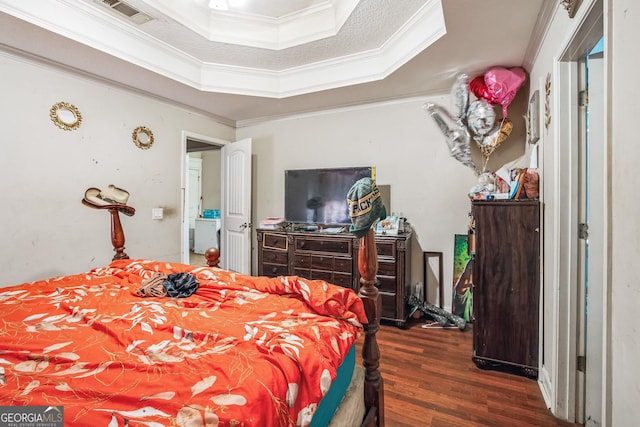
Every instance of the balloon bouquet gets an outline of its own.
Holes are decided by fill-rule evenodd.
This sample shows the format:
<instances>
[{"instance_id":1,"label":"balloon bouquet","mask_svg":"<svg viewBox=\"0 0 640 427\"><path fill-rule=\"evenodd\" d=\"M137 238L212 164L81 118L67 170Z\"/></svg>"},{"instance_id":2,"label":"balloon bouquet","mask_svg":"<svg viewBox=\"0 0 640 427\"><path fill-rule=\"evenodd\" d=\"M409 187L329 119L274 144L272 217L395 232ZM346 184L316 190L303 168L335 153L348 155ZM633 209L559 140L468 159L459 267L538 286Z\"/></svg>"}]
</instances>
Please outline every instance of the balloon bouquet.
<instances>
[{"instance_id":1,"label":"balloon bouquet","mask_svg":"<svg viewBox=\"0 0 640 427\"><path fill-rule=\"evenodd\" d=\"M491 174L485 170L490 156L509 136L513 128L512 122L507 116L507 108L526 79L526 71L519 67L510 68L492 67L482 75L476 77L470 81L468 75L462 74L457 77L452 89L455 110L453 115L441 106L433 103L426 103L422 106L432 117L444 135L451 154L457 160L466 166L471 167L479 177L479 185L490 193L494 191ZM471 159L470 142L473 137L483 156L483 168L479 171ZM497 120L494 105L501 105L503 119ZM476 99L469 99L472 92Z\"/></svg>"}]
</instances>

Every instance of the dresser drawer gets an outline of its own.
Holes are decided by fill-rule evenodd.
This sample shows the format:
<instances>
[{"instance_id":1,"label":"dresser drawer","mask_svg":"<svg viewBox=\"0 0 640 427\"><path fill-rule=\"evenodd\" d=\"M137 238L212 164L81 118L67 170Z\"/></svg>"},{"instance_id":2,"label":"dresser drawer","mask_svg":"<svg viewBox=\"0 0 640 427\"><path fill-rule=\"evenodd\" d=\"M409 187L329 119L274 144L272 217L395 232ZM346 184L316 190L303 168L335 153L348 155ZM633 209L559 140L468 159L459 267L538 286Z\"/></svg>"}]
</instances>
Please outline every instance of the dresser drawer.
<instances>
[{"instance_id":1,"label":"dresser drawer","mask_svg":"<svg viewBox=\"0 0 640 427\"><path fill-rule=\"evenodd\" d=\"M282 276L288 275L288 266L286 265L273 264L263 263L263 276L273 277Z\"/></svg>"},{"instance_id":2,"label":"dresser drawer","mask_svg":"<svg viewBox=\"0 0 640 427\"><path fill-rule=\"evenodd\" d=\"M336 257L334 260L334 271L337 272L347 273L351 275L353 271L353 260L352 258L348 258Z\"/></svg>"},{"instance_id":3,"label":"dresser drawer","mask_svg":"<svg viewBox=\"0 0 640 427\"><path fill-rule=\"evenodd\" d=\"M312 270L310 271L311 277L311 279L318 280L323 280L328 282L331 283L333 278L333 275L331 271L317 270Z\"/></svg>"},{"instance_id":4,"label":"dresser drawer","mask_svg":"<svg viewBox=\"0 0 640 427\"><path fill-rule=\"evenodd\" d=\"M394 276L384 276L378 275L377 278L379 283L378 287L381 292L385 292L389 293L396 294L397 290L397 278Z\"/></svg>"},{"instance_id":5,"label":"dresser drawer","mask_svg":"<svg viewBox=\"0 0 640 427\"><path fill-rule=\"evenodd\" d=\"M268 233L264 233L263 238L263 248L268 249L286 251L288 247L287 235Z\"/></svg>"},{"instance_id":6,"label":"dresser drawer","mask_svg":"<svg viewBox=\"0 0 640 427\"><path fill-rule=\"evenodd\" d=\"M389 294L380 292L381 300L381 317L388 319L396 319L396 294Z\"/></svg>"},{"instance_id":7,"label":"dresser drawer","mask_svg":"<svg viewBox=\"0 0 640 427\"><path fill-rule=\"evenodd\" d=\"M311 277L310 271L309 269L299 268L294 268L293 274L296 276L302 277L303 278L310 279Z\"/></svg>"},{"instance_id":8,"label":"dresser drawer","mask_svg":"<svg viewBox=\"0 0 640 427\"><path fill-rule=\"evenodd\" d=\"M297 268L302 268L307 269L311 268L312 263L312 259L311 255L307 255L295 254L294 259L294 267Z\"/></svg>"},{"instance_id":9,"label":"dresser drawer","mask_svg":"<svg viewBox=\"0 0 640 427\"><path fill-rule=\"evenodd\" d=\"M264 263L281 264L286 266L288 261L287 251L266 250L262 250L262 259Z\"/></svg>"},{"instance_id":10,"label":"dresser drawer","mask_svg":"<svg viewBox=\"0 0 640 427\"><path fill-rule=\"evenodd\" d=\"M315 255L310 257L311 259L311 268L315 270L322 270L337 271L351 274L351 270L353 265L351 258L344 258L328 256L323 256ZM309 265L305 262L298 263L298 257L296 257L296 267L306 267ZM302 256L299 258L309 258L306 256Z\"/></svg>"},{"instance_id":11,"label":"dresser drawer","mask_svg":"<svg viewBox=\"0 0 640 427\"><path fill-rule=\"evenodd\" d=\"M334 258L331 256L311 256L311 269L329 270L333 270L333 264Z\"/></svg>"},{"instance_id":12,"label":"dresser drawer","mask_svg":"<svg viewBox=\"0 0 640 427\"><path fill-rule=\"evenodd\" d=\"M348 288L352 288L353 284L352 283L352 276L349 272L349 274L343 273L334 273L333 276L332 282L333 284Z\"/></svg>"},{"instance_id":13,"label":"dresser drawer","mask_svg":"<svg viewBox=\"0 0 640 427\"><path fill-rule=\"evenodd\" d=\"M381 257L386 257L395 258L396 254L396 242L394 241L388 242L390 241L382 241L376 240L377 253Z\"/></svg>"},{"instance_id":14,"label":"dresser drawer","mask_svg":"<svg viewBox=\"0 0 640 427\"><path fill-rule=\"evenodd\" d=\"M330 238L326 239L303 237L298 236L294 238L295 251L306 251L323 252L341 254L351 254L351 239L335 238Z\"/></svg>"},{"instance_id":15,"label":"dresser drawer","mask_svg":"<svg viewBox=\"0 0 640 427\"><path fill-rule=\"evenodd\" d=\"M394 276L398 273L396 273L397 264L393 261L385 261L384 259L380 259L378 263L378 273L379 275L390 276Z\"/></svg>"}]
</instances>

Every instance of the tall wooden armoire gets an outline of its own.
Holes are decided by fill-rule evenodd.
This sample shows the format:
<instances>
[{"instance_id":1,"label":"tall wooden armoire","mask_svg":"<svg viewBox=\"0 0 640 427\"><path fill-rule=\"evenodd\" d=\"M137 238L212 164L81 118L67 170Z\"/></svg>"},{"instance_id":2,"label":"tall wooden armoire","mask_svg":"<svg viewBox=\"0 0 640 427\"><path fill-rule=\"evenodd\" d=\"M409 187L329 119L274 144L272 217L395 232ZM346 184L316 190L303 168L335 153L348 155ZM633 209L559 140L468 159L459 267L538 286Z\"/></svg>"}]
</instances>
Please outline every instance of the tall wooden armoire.
<instances>
[{"instance_id":1,"label":"tall wooden armoire","mask_svg":"<svg viewBox=\"0 0 640 427\"><path fill-rule=\"evenodd\" d=\"M540 293L540 202L535 200L472 201L472 214L475 225L476 247L473 275L473 360L479 368L507 368L515 373L537 379L538 370L539 307Z\"/></svg>"}]
</instances>

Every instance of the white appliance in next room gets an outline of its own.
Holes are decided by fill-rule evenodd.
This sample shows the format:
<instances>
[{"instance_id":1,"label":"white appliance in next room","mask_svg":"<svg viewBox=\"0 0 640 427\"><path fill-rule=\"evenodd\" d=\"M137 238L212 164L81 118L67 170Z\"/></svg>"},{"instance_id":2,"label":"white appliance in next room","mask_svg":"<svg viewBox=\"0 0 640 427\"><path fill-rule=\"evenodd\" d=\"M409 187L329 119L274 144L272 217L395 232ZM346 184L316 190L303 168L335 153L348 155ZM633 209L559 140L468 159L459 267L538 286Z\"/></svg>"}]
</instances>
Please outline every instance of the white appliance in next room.
<instances>
[{"instance_id":1,"label":"white appliance in next room","mask_svg":"<svg viewBox=\"0 0 640 427\"><path fill-rule=\"evenodd\" d=\"M207 249L213 247L219 248L219 231L221 227L221 219L217 218L216 219L208 218L195 218L194 245L194 253L199 254L204 254Z\"/></svg>"}]
</instances>

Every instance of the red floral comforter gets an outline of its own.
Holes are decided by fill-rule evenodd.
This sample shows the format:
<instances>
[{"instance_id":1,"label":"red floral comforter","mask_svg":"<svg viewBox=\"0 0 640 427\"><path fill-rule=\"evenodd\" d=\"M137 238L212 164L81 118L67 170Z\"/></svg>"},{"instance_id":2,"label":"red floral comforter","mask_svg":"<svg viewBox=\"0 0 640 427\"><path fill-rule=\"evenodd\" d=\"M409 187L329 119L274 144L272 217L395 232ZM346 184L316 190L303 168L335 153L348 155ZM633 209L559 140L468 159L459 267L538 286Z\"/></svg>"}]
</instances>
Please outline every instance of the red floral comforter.
<instances>
[{"instance_id":1,"label":"red floral comforter","mask_svg":"<svg viewBox=\"0 0 640 427\"><path fill-rule=\"evenodd\" d=\"M27 405L64 406L65 425L110 426L162 426L288 426L308 424L319 402L335 377L336 370L361 331L361 323L367 322L362 303L354 292L322 281L311 281L296 277L269 278L244 276L218 269L138 260L122 260L86 273L0 289L0 405ZM141 282L159 272L170 273L189 272L199 280L199 290L188 298L140 297L135 294Z\"/></svg>"}]
</instances>

